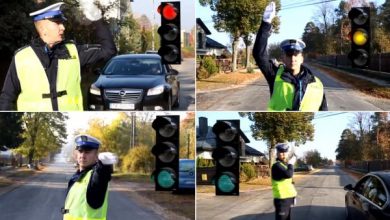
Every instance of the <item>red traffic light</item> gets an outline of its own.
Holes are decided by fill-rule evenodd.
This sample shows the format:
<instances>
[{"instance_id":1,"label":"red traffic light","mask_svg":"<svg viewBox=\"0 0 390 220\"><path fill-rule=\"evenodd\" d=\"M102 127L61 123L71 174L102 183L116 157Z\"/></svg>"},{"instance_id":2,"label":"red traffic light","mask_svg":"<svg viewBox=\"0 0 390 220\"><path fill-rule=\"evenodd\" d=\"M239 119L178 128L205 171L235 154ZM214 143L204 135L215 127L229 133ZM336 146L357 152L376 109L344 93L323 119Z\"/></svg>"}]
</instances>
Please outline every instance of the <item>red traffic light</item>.
<instances>
[{"instance_id":1,"label":"red traffic light","mask_svg":"<svg viewBox=\"0 0 390 220\"><path fill-rule=\"evenodd\" d=\"M169 3L168 3L164 5L166 6L160 5L157 10L161 15L163 17L168 20L172 20L176 18L178 14L178 9L173 5Z\"/></svg>"}]
</instances>

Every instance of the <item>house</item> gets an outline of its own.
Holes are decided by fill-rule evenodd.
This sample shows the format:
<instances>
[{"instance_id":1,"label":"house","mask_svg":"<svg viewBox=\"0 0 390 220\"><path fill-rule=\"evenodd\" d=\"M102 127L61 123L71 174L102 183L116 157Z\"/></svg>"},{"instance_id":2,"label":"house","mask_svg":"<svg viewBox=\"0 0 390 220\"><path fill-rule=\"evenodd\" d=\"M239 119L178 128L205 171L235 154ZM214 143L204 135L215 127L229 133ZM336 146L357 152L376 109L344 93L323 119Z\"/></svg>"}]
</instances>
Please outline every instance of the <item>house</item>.
<instances>
[{"instance_id":1,"label":"house","mask_svg":"<svg viewBox=\"0 0 390 220\"><path fill-rule=\"evenodd\" d=\"M198 158L208 159L212 160L212 153L216 146L216 139L215 135L212 131L212 127L208 126L208 119L205 117L199 117L199 124L197 128L197 135L196 150ZM246 144L251 142L250 141L240 128L239 132L241 144L239 153L241 162L250 163L257 163L261 162L265 155Z\"/></svg>"},{"instance_id":2,"label":"house","mask_svg":"<svg viewBox=\"0 0 390 220\"><path fill-rule=\"evenodd\" d=\"M227 47L220 43L206 36L208 35L212 35L210 31L200 18L196 18L197 26L197 30L196 28L197 34L197 40L196 47L197 55L202 56L208 55L212 56L213 55L218 57L222 55L226 50L227 52Z\"/></svg>"}]
</instances>

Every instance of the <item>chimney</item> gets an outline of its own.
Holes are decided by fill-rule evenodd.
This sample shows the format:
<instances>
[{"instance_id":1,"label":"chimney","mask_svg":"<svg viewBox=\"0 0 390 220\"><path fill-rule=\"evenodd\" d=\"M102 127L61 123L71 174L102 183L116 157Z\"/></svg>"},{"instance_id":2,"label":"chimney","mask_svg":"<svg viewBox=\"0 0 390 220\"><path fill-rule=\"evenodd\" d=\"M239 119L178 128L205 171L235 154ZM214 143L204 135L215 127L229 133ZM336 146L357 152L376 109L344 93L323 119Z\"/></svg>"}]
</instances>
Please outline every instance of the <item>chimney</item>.
<instances>
[{"instance_id":1,"label":"chimney","mask_svg":"<svg viewBox=\"0 0 390 220\"><path fill-rule=\"evenodd\" d=\"M208 130L208 119L205 117L199 117L199 137L206 137Z\"/></svg>"}]
</instances>

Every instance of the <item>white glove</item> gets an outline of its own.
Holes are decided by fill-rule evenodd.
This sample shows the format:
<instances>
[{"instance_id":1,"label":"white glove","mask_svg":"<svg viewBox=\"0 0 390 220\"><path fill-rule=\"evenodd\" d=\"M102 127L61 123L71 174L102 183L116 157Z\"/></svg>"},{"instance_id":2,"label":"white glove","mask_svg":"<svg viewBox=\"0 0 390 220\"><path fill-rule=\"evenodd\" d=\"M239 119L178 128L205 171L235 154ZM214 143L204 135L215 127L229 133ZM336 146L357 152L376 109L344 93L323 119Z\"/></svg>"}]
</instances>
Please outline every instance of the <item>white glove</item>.
<instances>
[{"instance_id":1,"label":"white glove","mask_svg":"<svg viewBox=\"0 0 390 220\"><path fill-rule=\"evenodd\" d=\"M80 7L82 10L87 19L91 21L96 21L102 18L102 13L100 9L98 8L94 2L94 0L79 0Z\"/></svg>"},{"instance_id":2,"label":"white glove","mask_svg":"<svg viewBox=\"0 0 390 220\"><path fill-rule=\"evenodd\" d=\"M269 23L271 23L272 19L276 16L276 9L275 4L274 2L270 2L265 9L263 17L263 21Z\"/></svg>"},{"instance_id":3,"label":"white glove","mask_svg":"<svg viewBox=\"0 0 390 220\"><path fill-rule=\"evenodd\" d=\"M288 164L294 165L295 164L297 159L295 155L293 157L292 156L288 162Z\"/></svg>"},{"instance_id":4,"label":"white glove","mask_svg":"<svg viewBox=\"0 0 390 220\"><path fill-rule=\"evenodd\" d=\"M116 164L118 160L117 156L114 154L110 152L101 152L103 153L99 153L98 158L104 165L109 165Z\"/></svg>"}]
</instances>

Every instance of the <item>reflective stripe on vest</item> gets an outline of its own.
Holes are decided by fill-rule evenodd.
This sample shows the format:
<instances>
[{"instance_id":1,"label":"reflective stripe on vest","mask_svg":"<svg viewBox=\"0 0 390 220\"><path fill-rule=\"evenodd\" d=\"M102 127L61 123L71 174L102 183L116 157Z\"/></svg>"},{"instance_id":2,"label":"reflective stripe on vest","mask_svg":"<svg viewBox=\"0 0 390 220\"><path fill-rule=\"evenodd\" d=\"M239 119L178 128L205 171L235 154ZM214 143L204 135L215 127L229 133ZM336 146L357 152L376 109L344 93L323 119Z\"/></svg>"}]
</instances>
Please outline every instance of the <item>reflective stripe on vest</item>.
<instances>
[{"instance_id":1,"label":"reflective stripe on vest","mask_svg":"<svg viewBox=\"0 0 390 220\"><path fill-rule=\"evenodd\" d=\"M38 57L30 46L19 51L15 56L15 64L17 73L21 88L21 92L18 97L17 104L18 111L53 111L50 95L50 85L45 70ZM58 108L59 111L83 111L83 105L82 94L80 86L81 81L80 72L80 63L76 46L73 44L65 44L70 54L70 59L58 59L57 82L56 81Z\"/></svg>"},{"instance_id":2,"label":"reflective stripe on vest","mask_svg":"<svg viewBox=\"0 0 390 220\"><path fill-rule=\"evenodd\" d=\"M277 181L272 178L272 185L273 197L279 199L291 198L296 197L297 193L293 184L292 183L292 178L284 179ZM287 166L279 161L273 164L280 163L286 170L287 168Z\"/></svg>"},{"instance_id":3,"label":"reflective stripe on vest","mask_svg":"<svg viewBox=\"0 0 390 220\"><path fill-rule=\"evenodd\" d=\"M72 186L69 192L65 201L65 209L68 210L68 214L64 214L64 220L106 220L107 210L108 204L107 206L108 191L108 187L107 189L103 204L99 209L94 209L89 206L87 202L87 189L93 170L89 170L84 176L81 181L76 181Z\"/></svg>"},{"instance_id":4,"label":"reflective stripe on vest","mask_svg":"<svg viewBox=\"0 0 390 220\"><path fill-rule=\"evenodd\" d=\"M273 92L272 96L268 105L268 111L281 111L292 110L295 91L294 85L288 82L285 82L281 77L284 71L283 65L281 65L278 70L275 79ZM301 111L318 111L321 105L323 98L324 93L323 89L323 85L321 81L315 76L315 82L307 84L306 90L301 102L299 109Z\"/></svg>"}]
</instances>

